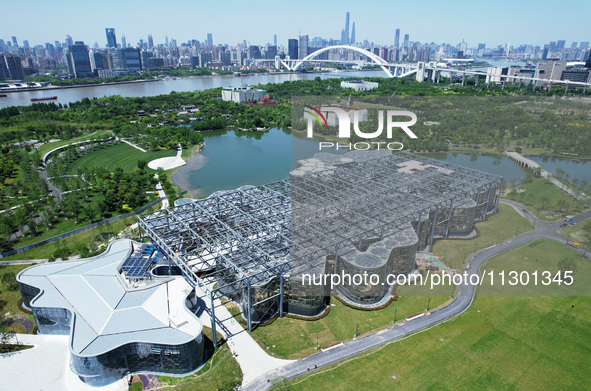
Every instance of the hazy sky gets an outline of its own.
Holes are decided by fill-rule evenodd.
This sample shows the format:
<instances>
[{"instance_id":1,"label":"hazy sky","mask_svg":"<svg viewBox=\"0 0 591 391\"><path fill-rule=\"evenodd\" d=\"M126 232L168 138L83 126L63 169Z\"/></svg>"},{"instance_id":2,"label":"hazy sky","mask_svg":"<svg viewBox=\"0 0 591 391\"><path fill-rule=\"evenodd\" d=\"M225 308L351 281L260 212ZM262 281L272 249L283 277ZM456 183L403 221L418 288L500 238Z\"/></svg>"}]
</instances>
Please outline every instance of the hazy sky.
<instances>
[{"instance_id":1,"label":"hazy sky","mask_svg":"<svg viewBox=\"0 0 591 391\"><path fill-rule=\"evenodd\" d=\"M236 1L218 0L203 1L103 0L99 1L59 0L52 2L36 0L29 0L24 2L5 2L2 7L0 38L6 40L15 35L22 46L22 40L29 40L30 45L58 41L63 42L66 34L91 46L97 41L102 48L106 44L105 27L115 27L119 44L124 34L128 43L134 44L152 34L155 44L164 42L165 35L176 39L179 44L193 38L203 42L210 31L213 35L214 44L225 43L233 45L245 39L248 43L263 45L273 41L273 35L277 33L279 45L287 45L287 38L297 38L298 34L340 39L340 32L344 27L346 10L351 13L351 21L356 23L356 39L359 43L366 39L384 45L393 44L395 28L401 28L401 42L405 33L413 41L457 44L464 39L470 47L483 42L489 47L507 43L518 45L526 43L539 45L565 38L568 48L572 41L591 41L591 30L589 23L591 0L569 0L567 5L555 0L495 0L452 0L445 2L430 0L383 1L369 0L346 1L294 0L287 2L249 0Z\"/></svg>"}]
</instances>

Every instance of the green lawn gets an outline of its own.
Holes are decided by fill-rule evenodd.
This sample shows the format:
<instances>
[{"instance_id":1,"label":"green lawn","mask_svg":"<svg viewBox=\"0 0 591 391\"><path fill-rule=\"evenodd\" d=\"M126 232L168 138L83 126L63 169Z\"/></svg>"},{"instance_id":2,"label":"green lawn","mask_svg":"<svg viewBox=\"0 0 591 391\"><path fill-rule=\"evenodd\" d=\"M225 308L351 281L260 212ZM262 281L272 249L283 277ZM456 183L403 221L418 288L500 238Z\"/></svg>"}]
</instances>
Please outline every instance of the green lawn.
<instances>
[{"instance_id":1,"label":"green lawn","mask_svg":"<svg viewBox=\"0 0 591 391\"><path fill-rule=\"evenodd\" d=\"M269 325L256 328L251 335L264 349L266 340L267 352L273 356L292 359L301 358L316 353L316 344L324 347L339 342L343 342L354 339L359 324L359 336L364 335L394 324L394 318L398 321L406 317L426 310L428 303L430 311L450 300L449 296L402 296L387 307L376 311L365 311L349 308L334 298L331 298L330 313L322 319L312 321L308 321L285 317L281 319L277 319Z\"/></svg>"},{"instance_id":2,"label":"green lawn","mask_svg":"<svg viewBox=\"0 0 591 391\"><path fill-rule=\"evenodd\" d=\"M106 134L112 135L112 132L109 130L97 130L95 134L94 131L83 132L86 134L72 139L55 141L55 142L43 144L38 150L41 157L42 156L49 151L62 146L81 141L98 138L103 135Z\"/></svg>"},{"instance_id":3,"label":"green lawn","mask_svg":"<svg viewBox=\"0 0 591 391\"><path fill-rule=\"evenodd\" d=\"M202 369L193 375L181 378L173 377L160 376L160 379L167 385L174 385L175 390L207 391L212 390L232 390L242 382L242 373L239 366L226 343L220 337L218 340L218 348L214 355L213 348L212 337L210 328L204 327L205 345L209 359Z\"/></svg>"},{"instance_id":4,"label":"green lawn","mask_svg":"<svg viewBox=\"0 0 591 391\"><path fill-rule=\"evenodd\" d=\"M5 273L12 272L16 276L20 271L32 265L8 265L4 266L0 266L0 307L3 307L6 314L9 318L15 317L28 319L34 323L35 321L33 315L24 312L20 310L18 304L21 299L20 290L18 289L11 291L5 284L1 282L1 278ZM9 328L9 330L13 330L18 333L25 333L25 327L17 322L14 322Z\"/></svg>"},{"instance_id":5,"label":"green lawn","mask_svg":"<svg viewBox=\"0 0 591 391\"><path fill-rule=\"evenodd\" d=\"M591 221L590 220L574 225L570 225L566 227L561 230L561 234L569 240L580 244L582 248L586 249L587 251L591 251L591 240L587 236L587 232L591 232L591 229L586 227L591 227Z\"/></svg>"},{"instance_id":6,"label":"green lawn","mask_svg":"<svg viewBox=\"0 0 591 391\"><path fill-rule=\"evenodd\" d=\"M553 390L566 389L577 390L588 389L591 379L591 297L492 297L478 296L465 313L447 322L388 345L376 349L308 375L289 381L289 390L329 389L334 390L374 390L397 389L430 390L475 390L479 389L502 390ZM550 264L573 251L543 240L541 244L535 242L515 252L520 256L540 252ZM516 260L500 256L485 265L489 267L500 261L510 262Z\"/></svg>"},{"instance_id":7,"label":"green lawn","mask_svg":"<svg viewBox=\"0 0 591 391\"><path fill-rule=\"evenodd\" d=\"M112 172L119 167L128 172L134 172L137 168L137 163L140 159L149 162L157 158L168 157L176 155L176 150L162 150L154 152L151 151L143 152L125 143L117 143L105 147L101 149L96 149L91 151L87 154L83 154L80 158L71 163L68 168L68 172L72 174L79 170L83 170L90 167L99 166L103 167Z\"/></svg>"},{"instance_id":8,"label":"green lawn","mask_svg":"<svg viewBox=\"0 0 591 391\"><path fill-rule=\"evenodd\" d=\"M111 223L76 234L61 240L60 242L60 246L67 247L71 249L80 243L88 244L90 240L94 240L97 236L108 232L116 234L126 227L135 223L136 221L136 217L132 216ZM40 259L49 259L57 248L56 242L54 242L30 250L13 255L8 257L2 258L2 261ZM161 204L158 204L143 213L147 213L151 210L159 209ZM18 245L22 245L20 241Z\"/></svg>"},{"instance_id":9,"label":"green lawn","mask_svg":"<svg viewBox=\"0 0 591 391\"><path fill-rule=\"evenodd\" d=\"M528 184L521 184L513 187L511 191L506 196L507 199L513 200L527 206L529 211L533 213L539 220L554 222L562 219L564 215L574 215L588 209L585 205L577 201L565 192L545 179L539 178Z\"/></svg>"},{"instance_id":10,"label":"green lawn","mask_svg":"<svg viewBox=\"0 0 591 391\"><path fill-rule=\"evenodd\" d=\"M527 296L591 296L591 261L583 257L569 246L550 239L537 239L523 246L507 251L488 260L481 268L481 272L486 272L486 277L479 291L480 295ZM571 262L572 274L574 281L570 286L554 280L560 268L558 263L568 258ZM500 273L504 273L505 279L502 285ZM519 277L509 275L513 271L517 272ZM494 278L493 283L490 282L490 275L491 271ZM536 272L538 277L533 277ZM543 273L547 273L545 278Z\"/></svg>"},{"instance_id":11,"label":"green lawn","mask_svg":"<svg viewBox=\"0 0 591 391\"><path fill-rule=\"evenodd\" d=\"M526 218L517 213L513 207L500 203L498 213L475 225L479 234L477 238L468 240L462 239L448 239L438 240L434 243L432 251L439 256L441 260L449 266L457 270L463 269L465 261L477 252L496 243L500 243L513 237L532 230L533 226Z\"/></svg>"}]
</instances>

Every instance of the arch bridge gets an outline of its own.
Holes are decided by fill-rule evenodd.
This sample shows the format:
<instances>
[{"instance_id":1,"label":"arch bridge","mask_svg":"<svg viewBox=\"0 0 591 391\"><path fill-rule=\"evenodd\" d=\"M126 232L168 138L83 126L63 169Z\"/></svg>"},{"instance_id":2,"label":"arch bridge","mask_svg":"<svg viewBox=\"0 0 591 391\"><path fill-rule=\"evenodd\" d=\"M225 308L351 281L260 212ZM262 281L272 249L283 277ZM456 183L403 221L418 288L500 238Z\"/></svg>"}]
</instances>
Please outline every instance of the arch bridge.
<instances>
[{"instance_id":1,"label":"arch bridge","mask_svg":"<svg viewBox=\"0 0 591 391\"><path fill-rule=\"evenodd\" d=\"M282 65L290 71L296 71L306 62L312 61L317 62L344 62L349 63L354 61L325 60L315 58L320 55L331 50L336 50L340 49L353 51L363 55L370 59L370 63L378 65L389 77L403 77L410 76L418 71L416 64L391 64L373 53L364 49L358 47L346 45L336 45L334 46L329 46L318 50L308 55L302 59L290 59L288 55L283 61L277 56L275 59L275 68L279 69Z\"/></svg>"}]
</instances>

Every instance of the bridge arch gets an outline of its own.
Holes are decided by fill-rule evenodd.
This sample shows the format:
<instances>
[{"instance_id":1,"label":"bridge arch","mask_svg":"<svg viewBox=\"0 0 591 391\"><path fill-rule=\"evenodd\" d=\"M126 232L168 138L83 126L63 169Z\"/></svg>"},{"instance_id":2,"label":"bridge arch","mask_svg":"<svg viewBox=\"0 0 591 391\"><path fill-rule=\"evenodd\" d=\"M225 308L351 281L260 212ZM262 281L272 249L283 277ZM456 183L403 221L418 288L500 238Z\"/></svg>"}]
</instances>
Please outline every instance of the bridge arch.
<instances>
[{"instance_id":1,"label":"bridge arch","mask_svg":"<svg viewBox=\"0 0 591 391\"><path fill-rule=\"evenodd\" d=\"M308 55L299 61L293 66L291 70L295 71L305 62L310 61L314 58L321 54L330 50L336 49L340 49L351 50L366 56L382 68L382 69L389 77L393 77L391 71L386 67L390 65L389 63L373 53L361 48L347 45L334 45L336 46L331 46L320 49Z\"/></svg>"}]
</instances>

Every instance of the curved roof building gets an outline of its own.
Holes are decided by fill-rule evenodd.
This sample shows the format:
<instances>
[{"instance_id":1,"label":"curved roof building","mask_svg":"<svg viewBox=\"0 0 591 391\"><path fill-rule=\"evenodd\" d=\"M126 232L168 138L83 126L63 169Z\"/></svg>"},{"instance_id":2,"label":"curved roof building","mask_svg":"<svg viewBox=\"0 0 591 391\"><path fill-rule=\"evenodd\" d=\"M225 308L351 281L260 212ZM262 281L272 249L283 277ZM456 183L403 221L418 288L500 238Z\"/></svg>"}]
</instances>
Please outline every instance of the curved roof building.
<instances>
[{"instance_id":1,"label":"curved roof building","mask_svg":"<svg viewBox=\"0 0 591 391\"><path fill-rule=\"evenodd\" d=\"M151 271L164 261L156 248L125 239L112 242L104 253L93 258L36 265L23 270L17 277L23 299L23 304L33 311L40 334L70 334L69 346L71 357L70 367L83 381L93 386L102 386L117 381L129 373L143 371L170 374L181 374L191 372L199 367L204 357L202 325L194 313L196 301L193 288L182 277L156 276Z\"/></svg>"}]
</instances>

